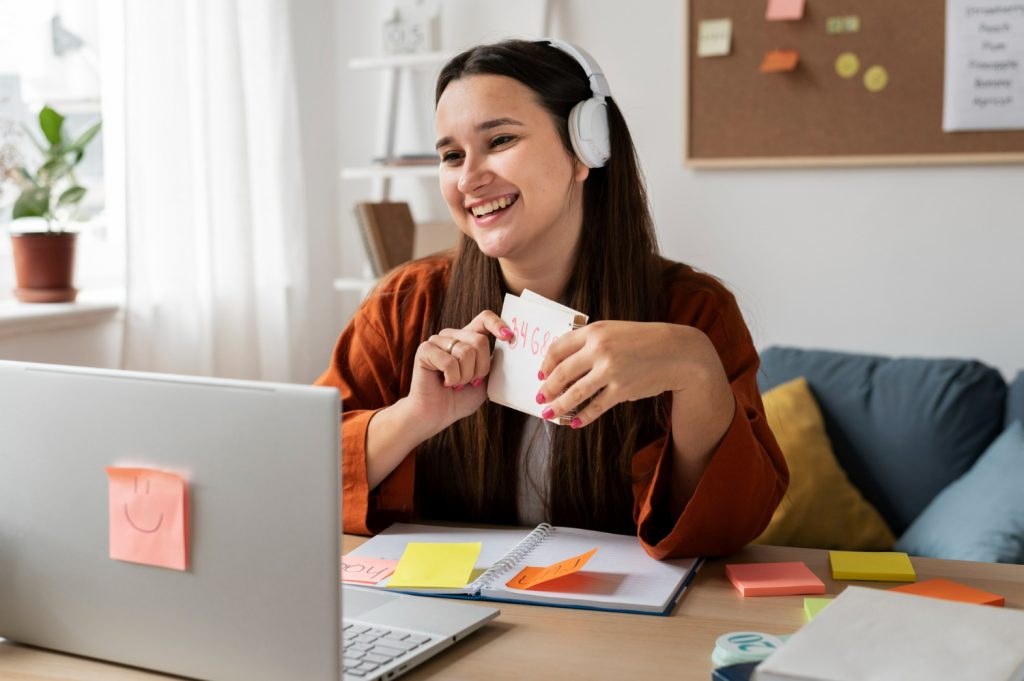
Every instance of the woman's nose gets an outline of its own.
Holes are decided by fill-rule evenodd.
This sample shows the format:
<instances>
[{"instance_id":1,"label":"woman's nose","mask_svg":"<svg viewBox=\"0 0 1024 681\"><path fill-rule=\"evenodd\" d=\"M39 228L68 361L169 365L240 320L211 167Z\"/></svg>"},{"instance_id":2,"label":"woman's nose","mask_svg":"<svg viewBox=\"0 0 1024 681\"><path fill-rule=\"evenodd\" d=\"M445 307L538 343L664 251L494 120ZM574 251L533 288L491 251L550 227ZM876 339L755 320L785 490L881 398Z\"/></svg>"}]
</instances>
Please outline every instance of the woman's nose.
<instances>
[{"instance_id":1,"label":"woman's nose","mask_svg":"<svg viewBox=\"0 0 1024 681\"><path fill-rule=\"evenodd\" d=\"M493 178L493 174L487 169L483 163L471 160L467 158L462 167L462 173L458 181L457 186L460 192L464 194L472 194L488 184Z\"/></svg>"}]
</instances>

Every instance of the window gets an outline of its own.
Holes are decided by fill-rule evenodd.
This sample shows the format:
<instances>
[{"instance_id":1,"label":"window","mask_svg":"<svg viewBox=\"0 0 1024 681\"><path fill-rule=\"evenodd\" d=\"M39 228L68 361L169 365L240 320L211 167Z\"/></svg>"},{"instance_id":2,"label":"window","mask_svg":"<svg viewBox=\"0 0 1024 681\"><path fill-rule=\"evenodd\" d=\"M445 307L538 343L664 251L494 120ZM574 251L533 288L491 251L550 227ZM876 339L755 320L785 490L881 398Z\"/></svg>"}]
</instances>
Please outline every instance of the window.
<instances>
[{"instance_id":1,"label":"window","mask_svg":"<svg viewBox=\"0 0 1024 681\"><path fill-rule=\"evenodd\" d=\"M68 136L75 137L101 118L101 14L99 6L101 0L0 0L0 171L24 164L34 171L41 157L27 136L26 127L40 140L38 113L47 104L65 117L64 128ZM75 169L76 180L88 190L78 209L79 222L73 226L79 231L76 284L82 291L122 290L124 279L124 226L109 219L110 212L105 209L109 189L104 182L104 134L108 121L87 148L81 163ZM11 228L11 212L21 189L9 178L0 180L0 302L11 299L15 281L10 239L6 235Z\"/></svg>"}]
</instances>

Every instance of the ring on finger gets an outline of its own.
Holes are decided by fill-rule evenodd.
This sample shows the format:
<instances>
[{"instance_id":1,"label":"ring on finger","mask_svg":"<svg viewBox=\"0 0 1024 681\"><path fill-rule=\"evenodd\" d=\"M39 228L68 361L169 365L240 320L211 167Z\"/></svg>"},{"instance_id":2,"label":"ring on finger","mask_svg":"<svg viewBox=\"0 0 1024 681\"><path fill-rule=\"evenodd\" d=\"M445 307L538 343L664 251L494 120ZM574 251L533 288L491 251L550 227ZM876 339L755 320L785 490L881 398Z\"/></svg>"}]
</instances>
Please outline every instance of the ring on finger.
<instances>
[{"instance_id":1,"label":"ring on finger","mask_svg":"<svg viewBox=\"0 0 1024 681\"><path fill-rule=\"evenodd\" d=\"M444 349L448 354L451 354L453 349L458 342L461 342L457 339L452 339Z\"/></svg>"}]
</instances>

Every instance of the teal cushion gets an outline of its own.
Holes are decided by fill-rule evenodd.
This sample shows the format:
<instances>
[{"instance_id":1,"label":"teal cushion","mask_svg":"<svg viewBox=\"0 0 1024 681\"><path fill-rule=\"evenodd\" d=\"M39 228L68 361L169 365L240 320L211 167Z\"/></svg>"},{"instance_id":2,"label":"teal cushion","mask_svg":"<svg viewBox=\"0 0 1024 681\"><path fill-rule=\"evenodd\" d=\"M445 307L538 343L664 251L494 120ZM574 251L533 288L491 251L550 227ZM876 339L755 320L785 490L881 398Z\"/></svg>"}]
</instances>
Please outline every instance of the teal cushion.
<instances>
[{"instance_id":1,"label":"teal cushion","mask_svg":"<svg viewBox=\"0 0 1024 681\"><path fill-rule=\"evenodd\" d=\"M990 446L968 472L952 483L934 499L897 542L895 549L914 555L941 558L993 562L1024 563L1024 432L1024 425L1016 420Z\"/></svg>"}]
</instances>

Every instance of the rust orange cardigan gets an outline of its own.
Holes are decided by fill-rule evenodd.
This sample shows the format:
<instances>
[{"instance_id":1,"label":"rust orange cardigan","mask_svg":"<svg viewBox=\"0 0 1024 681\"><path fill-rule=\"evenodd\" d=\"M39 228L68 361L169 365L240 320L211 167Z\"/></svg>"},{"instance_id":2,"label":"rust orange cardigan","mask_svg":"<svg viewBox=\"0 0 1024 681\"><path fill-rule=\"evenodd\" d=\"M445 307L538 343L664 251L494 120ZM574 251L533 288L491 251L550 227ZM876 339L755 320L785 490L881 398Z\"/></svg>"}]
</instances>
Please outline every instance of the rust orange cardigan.
<instances>
[{"instance_id":1,"label":"rust orange cardigan","mask_svg":"<svg viewBox=\"0 0 1024 681\"><path fill-rule=\"evenodd\" d=\"M734 419L717 448L694 493L679 517L668 517L668 487L671 483L671 445L669 432L636 452L632 464L634 479L634 518L640 543L655 558L728 555L757 537L766 527L788 484L788 469L766 421L756 381L759 359L733 296L714 279L682 265L666 281L665 321L694 326L706 333L717 349L737 400ZM342 400L342 444L343 528L348 533L371 534L396 520L414 519L415 452L411 453L375 490L368 489L364 447L369 423L376 413L408 393L412 374L412 362L401 363L402 348L414 350L421 341L428 321L442 301L451 261L443 256L410 263L388 277L367 299L338 339L330 366L316 384L338 387Z\"/></svg>"}]
</instances>

